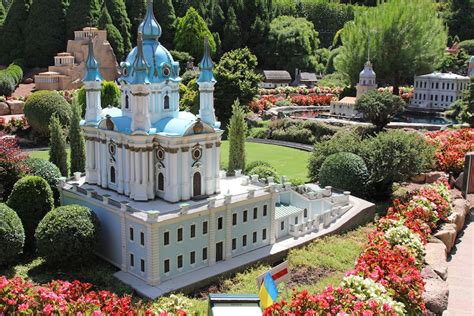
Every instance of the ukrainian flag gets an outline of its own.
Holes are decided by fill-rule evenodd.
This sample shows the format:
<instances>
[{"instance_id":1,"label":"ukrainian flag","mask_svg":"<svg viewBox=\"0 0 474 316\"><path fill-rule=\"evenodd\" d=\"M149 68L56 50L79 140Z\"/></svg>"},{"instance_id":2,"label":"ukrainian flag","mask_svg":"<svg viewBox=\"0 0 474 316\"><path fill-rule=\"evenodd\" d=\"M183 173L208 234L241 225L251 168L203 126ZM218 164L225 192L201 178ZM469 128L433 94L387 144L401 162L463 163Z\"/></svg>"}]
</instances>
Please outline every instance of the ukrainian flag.
<instances>
[{"instance_id":1,"label":"ukrainian flag","mask_svg":"<svg viewBox=\"0 0 474 316\"><path fill-rule=\"evenodd\" d=\"M276 285L270 273L268 272L265 276L260 288L259 292L259 296L261 303L262 310L263 309L265 309L272 305L276 301L278 294L278 290Z\"/></svg>"}]
</instances>

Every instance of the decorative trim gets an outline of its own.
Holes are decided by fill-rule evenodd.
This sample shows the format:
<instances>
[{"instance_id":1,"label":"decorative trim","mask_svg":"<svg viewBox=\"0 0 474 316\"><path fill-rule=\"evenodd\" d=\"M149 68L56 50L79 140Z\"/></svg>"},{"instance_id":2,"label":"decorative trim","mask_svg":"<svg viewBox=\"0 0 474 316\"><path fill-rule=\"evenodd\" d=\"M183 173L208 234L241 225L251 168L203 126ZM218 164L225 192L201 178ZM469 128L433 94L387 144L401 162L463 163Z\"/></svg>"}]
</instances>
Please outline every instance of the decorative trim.
<instances>
[{"instance_id":1,"label":"decorative trim","mask_svg":"<svg viewBox=\"0 0 474 316\"><path fill-rule=\"evenodd\" d=\"M215 143L216 147L220 147L221 146L221 142L217 142Z\"/></svg>"},{"instance_id":2,"label":"decorative trim","mask_svg":"<svg viewBox=\"0 0 474 316\"><path fill-rule=\"evenodd\" d=\"M215 144L211 143L206 143L208 144L205 144L206 149L210 149L214 147L212 146Z\"/></svg>"},{"instance_id":3,"label":"decorative trim","mask_svg":"<svg viewBox=\"0 0 474 316\"><path fill-rule=\"evenodd\" d=\"M173 148L165 147L164 149L166 150L164 151L172 154L176 154L178 152L178 148Z\"/></svg>"},{"instance_id":4,"label":"decorative trim","mask_svg":"<svg viewBox=\"0 0 474 316\"><path fill-rule=\"evenodd\" d=\"M191 147L181 147L181 151L184 152L188 152L190 148Z\"/></svg>"}]
</instances>

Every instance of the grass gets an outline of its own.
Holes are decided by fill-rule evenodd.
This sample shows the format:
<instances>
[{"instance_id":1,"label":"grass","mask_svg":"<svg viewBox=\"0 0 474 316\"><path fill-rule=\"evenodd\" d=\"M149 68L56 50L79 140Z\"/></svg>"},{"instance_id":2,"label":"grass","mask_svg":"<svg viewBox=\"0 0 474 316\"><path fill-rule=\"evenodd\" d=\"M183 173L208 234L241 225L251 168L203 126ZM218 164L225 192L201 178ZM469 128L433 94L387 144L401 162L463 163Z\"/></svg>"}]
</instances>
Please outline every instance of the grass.
<instances>
[{"instance_id":1,"label":"grass","mask_svg":"<svg viewBox=\"0 0 474 316\"><path fill-rule=\"evenodd\" d=\"M46 150L30 151L27 152L30 157L33 158L40 158L45 160L49 160L49 151L47 148ZM70 153L70 148L66 149L68 156L69 157ZM69 162L69 158L68 157L68 159Z\"/></svg>"}]
</instances>

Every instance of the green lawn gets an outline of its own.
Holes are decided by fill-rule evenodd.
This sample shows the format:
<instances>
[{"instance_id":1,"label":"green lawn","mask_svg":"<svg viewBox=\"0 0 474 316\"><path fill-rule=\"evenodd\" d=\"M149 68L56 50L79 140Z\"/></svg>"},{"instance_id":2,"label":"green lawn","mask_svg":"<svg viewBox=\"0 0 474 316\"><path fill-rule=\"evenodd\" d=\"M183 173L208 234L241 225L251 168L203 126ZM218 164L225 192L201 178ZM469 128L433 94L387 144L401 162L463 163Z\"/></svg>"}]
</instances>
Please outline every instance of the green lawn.
<instances>
[{"instance_id":1,"label":"green lawn","mask_svg":"<svg viewBox=\"0 0 474 316\"><path fill-rule=\"evenodd\" d=\"M257 160L267 161L275 168L279 175L287 175L290 179L299 178L307 180L307 166L310 153L303 151L290 148L272 145L253 143L248 143L247 141L246 146L247 163ZM227 166L228 162L229 141L223 141L221 148L221 166L223 167ZM45 159L49 159L48 150L42 151L33 151L29 152L29 156Z\"/></svg>"}]
</instances>

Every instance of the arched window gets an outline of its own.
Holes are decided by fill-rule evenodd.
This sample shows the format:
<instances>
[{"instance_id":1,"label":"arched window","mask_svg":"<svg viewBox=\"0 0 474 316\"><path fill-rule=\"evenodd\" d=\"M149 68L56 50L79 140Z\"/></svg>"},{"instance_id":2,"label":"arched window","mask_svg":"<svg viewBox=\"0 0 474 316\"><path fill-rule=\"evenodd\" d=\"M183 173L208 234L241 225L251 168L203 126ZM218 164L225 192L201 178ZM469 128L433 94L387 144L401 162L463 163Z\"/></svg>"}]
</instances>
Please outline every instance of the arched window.
<instances>
[{"instance_id":1,"label":"arched window","mask_svg":"<svg viewBox=\"0 0 474 316\"><path fill-rule=\"evenodd\" d=\"M308 216L308 211L305 207L304 212L304 217L307 218Z\"/></svg>"},{"instance_id":2,"label":"arched window","mask_svg":"<svg viewBox=\"0 0 474 316\"><path fill-rule=\"evenodd\" d=\"M125 108L128 109L129 109L129 98L128 94L126 94L125 99Z\"/></svg>"},{"instance_id":3,"label":"arched window","mask_svg":"<svg viewBox=\"0 0 474 316\"><path fill-rule=\"evenodd\" d=\"M116 183L116 173L115 168L116 167L112 166L110 168L110 182L112 183Z\"/></svg>"},{"instance_id":4,"label":"arched window","mask_svg":"<svg viewBox=\"0 0 474 316\"><path fill-rule=\"evenodd\" d=\"M163 173L160 172L158 176L158 190L160 191L164 191L164 177Z\"/></svg>"},{"instance_id":5,"label":"arched window","mask_svg":"<svg viewBox=\"0 0 474 316\"><path fill-rule=\"evenodd\" d=\"M169 109L170 107L170 99L167 93L164 98L164 109Z\"/></svg>"}]
</instances>

